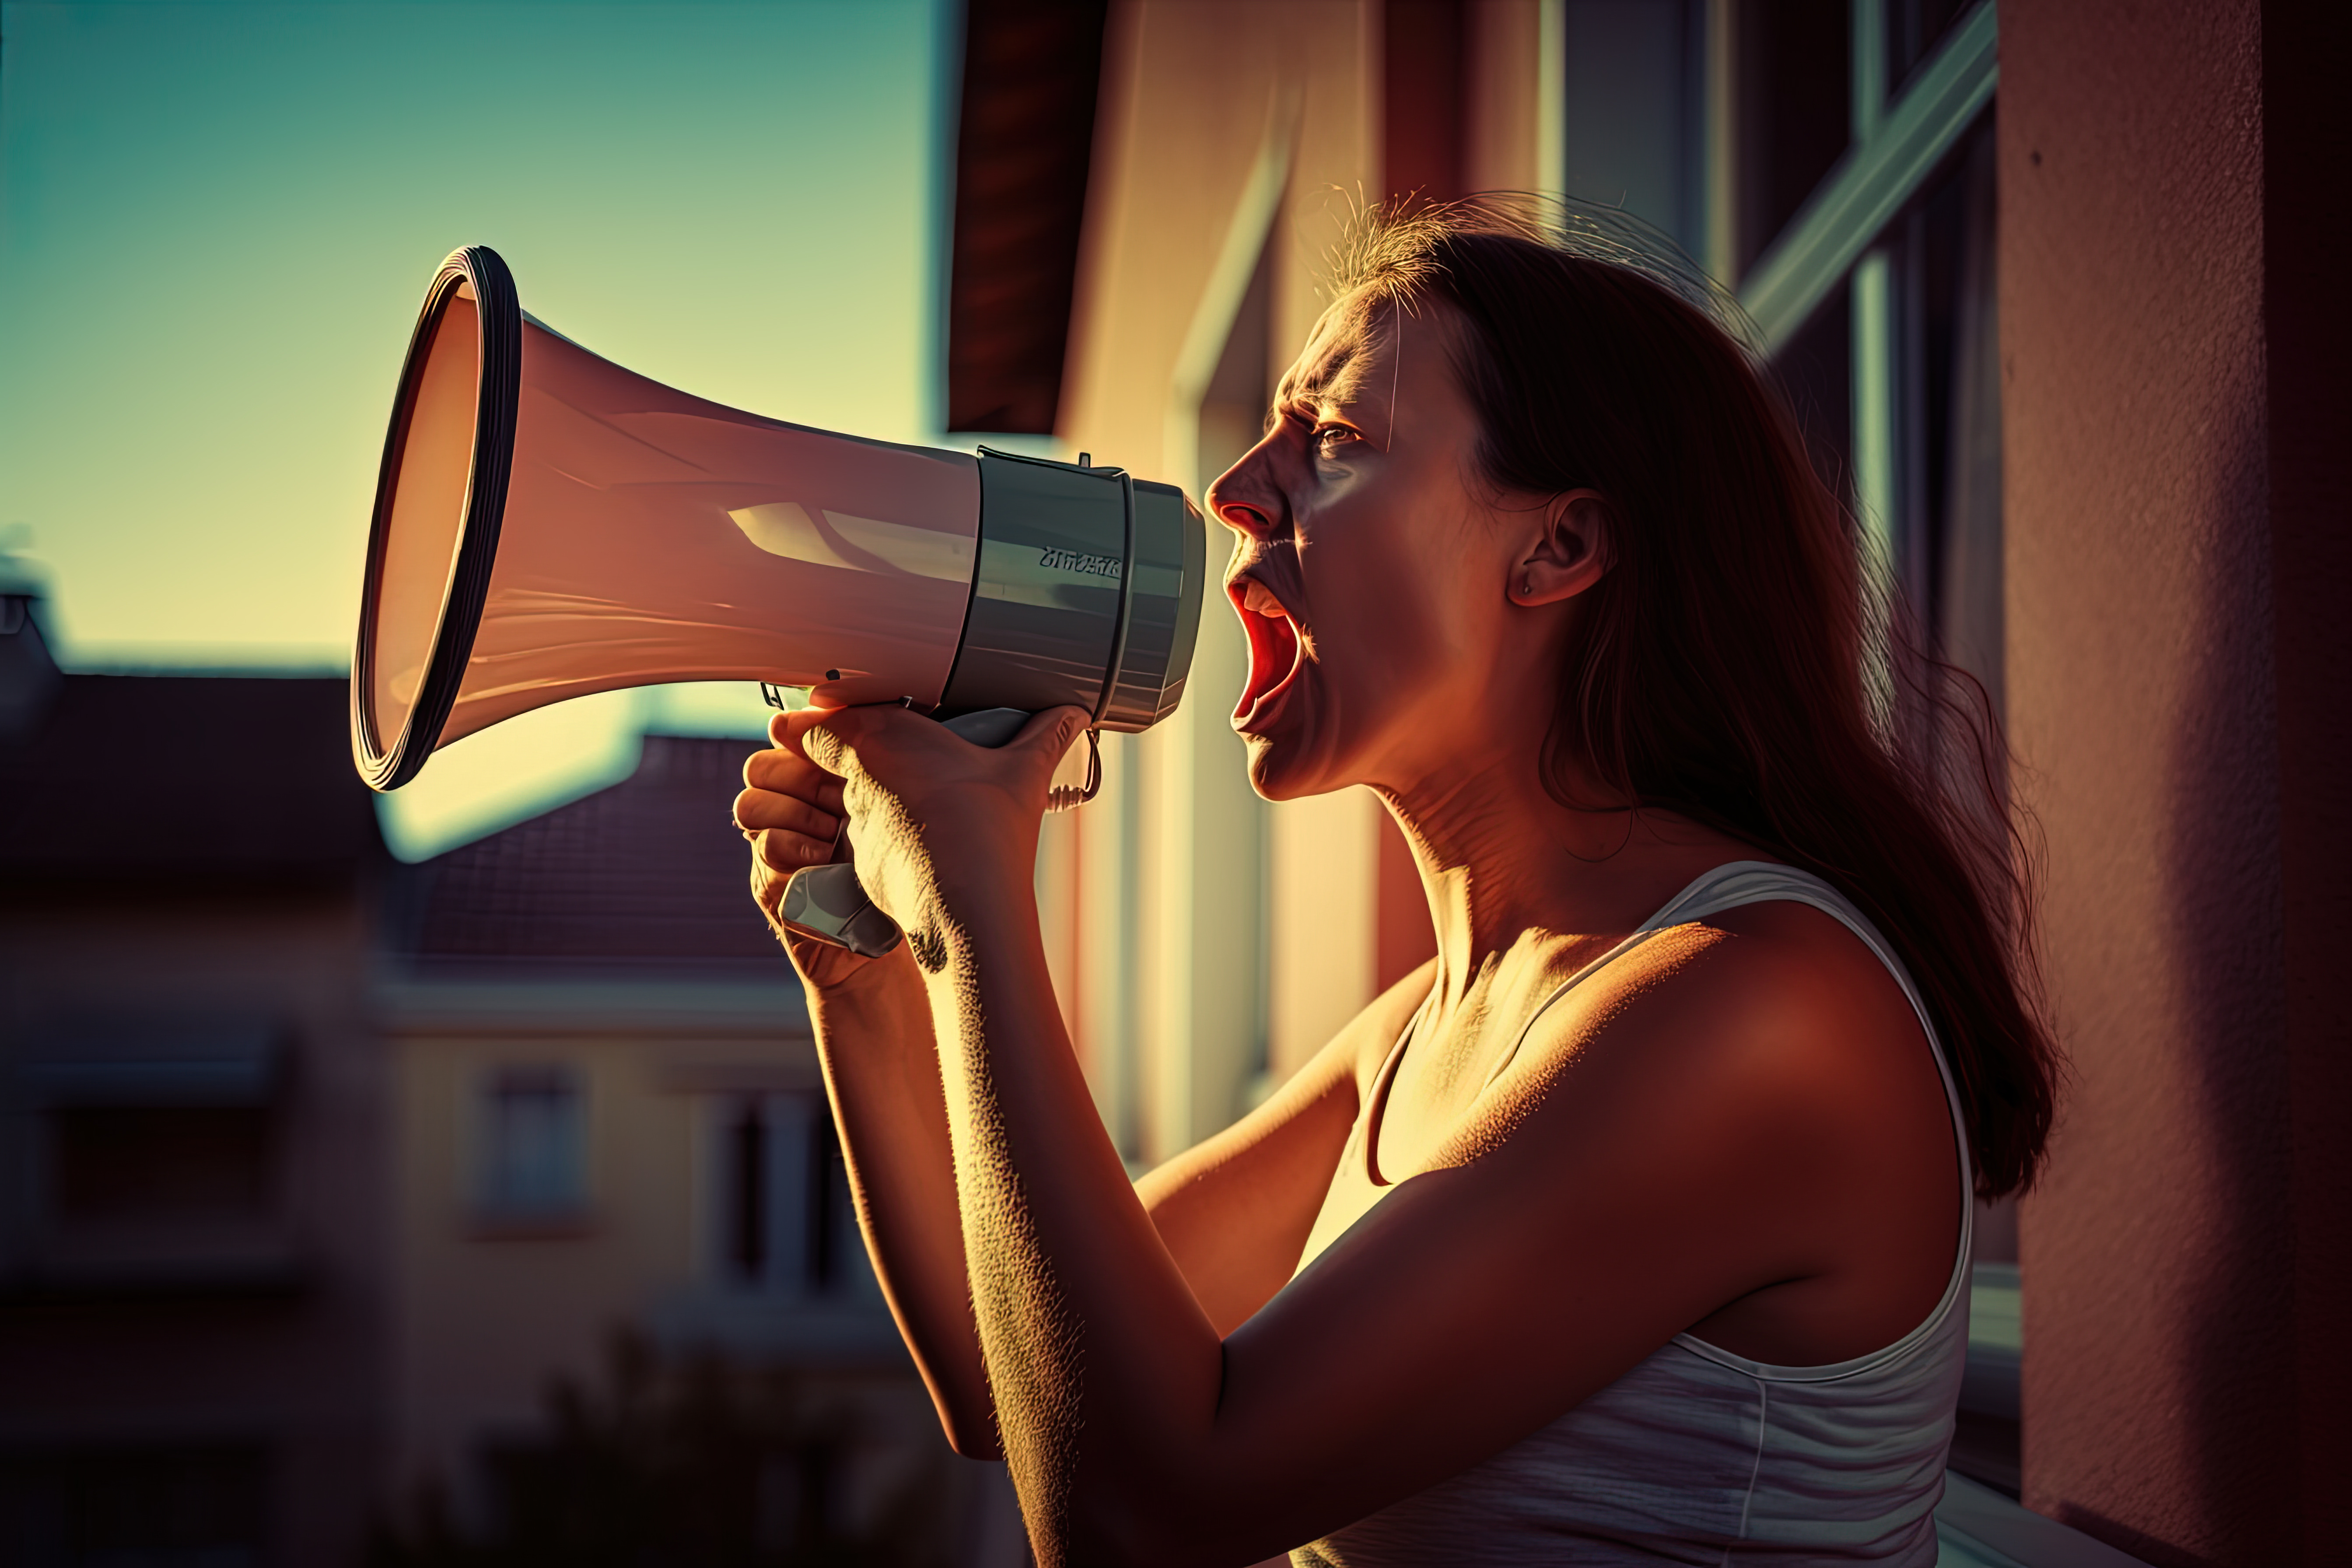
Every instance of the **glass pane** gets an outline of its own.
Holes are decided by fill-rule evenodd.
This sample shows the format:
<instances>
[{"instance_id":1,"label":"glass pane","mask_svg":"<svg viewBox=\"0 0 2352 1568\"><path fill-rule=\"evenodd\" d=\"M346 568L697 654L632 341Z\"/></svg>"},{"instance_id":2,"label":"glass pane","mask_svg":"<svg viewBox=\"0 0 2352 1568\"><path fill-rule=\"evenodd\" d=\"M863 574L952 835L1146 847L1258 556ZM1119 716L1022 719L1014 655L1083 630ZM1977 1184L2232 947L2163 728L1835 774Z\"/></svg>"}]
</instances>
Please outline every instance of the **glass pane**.
<instances>
[{"instance_id":1,"label":"glass pane","mask_svg":"<svg viewBox=\"0 0 2352 1568\"><path fill-rule=\"evenodd\" d=\"M417 696L446 597L464 515L476 422L479 331L475 303L463 288L441 314L417 387L398 471L376 595L370 699L376 749L386 752L397 739Z\"/></svg>"},{"instance_id":2,"label":"glass pane","mask_svg":"<svg viewBox=\"0 0 2352 1568\"><path fill-rule=\"evenodd\" d=\"M1572 200L1621 207L1662 230L1695 258L1705 248L1703 184L1696 162L1704 130L1694 105L1705 79L1697 45L1705 31L1701 7L1673 0L1571 0L1560 18L1566 56L1562 93L1565 192Z\"/></svg>"},{"instance_id":3,"label":"glass pane","mask_svg":"<svg viewBox=\"0 0 2352 1568\"><path fill-rule=\"evenodd\" d=\"M577 1208L584 1199L582 1104L577 1085L572 1075L561 1068L504 1070L493 1079L487 1112L484 1198L495 1212L520 1215L559 1214Z\"/></svg>"},{"instance_id":4,"label":"glass pane","mask_svg":"<svg viewBox=\"0 0 2352 1568\"><path fill-rule=\"evenodd\" d=\"M1738 259L1742 275L1763 254L1847 148L1851 123L1849 0L1752 0L1738 7L1736 26Z\"/></svg>"},{"instance_id":5,"label":"glass pane","mask_svg":"<svg viewBox=\"0 0 2352 1568\"><path fill-rule=\"evenodd\" d=\"M1967 7L1967 0L1888 0L1886 38L1888 55L1886 79L1894 87L1891 99L1941 40Z\"/></svg>"},{"instance_id":6,"label":"glass pane","mask_svg":"<svg viewBox=\"0 0 2352 1568\"><path fill-rule=\"evenodd\" d=\"M1927 616L1942 657L1979 679L1998 712L2003 704L2002 449L1998 342L1993 125L1990 116L1973 132L1954 169L1926 202L1927 498L1932 525L1927 541L1933 580Z\"/></svg>"},{"instance_id":7,"label":"glass pane","mask_svg":"<svg viewBox=\"0 0 2352 1568\"><path fill-rule=\"evenodd\" d=\"M768 1268L768 1191L770 1157L768 1131L759 1100L751 1100L734 1108L724 1132L724 1201L727 1206L723 1240L726 1265L730 1277L743 1283L759 1283Z\"/></svg>"}]
</instances>

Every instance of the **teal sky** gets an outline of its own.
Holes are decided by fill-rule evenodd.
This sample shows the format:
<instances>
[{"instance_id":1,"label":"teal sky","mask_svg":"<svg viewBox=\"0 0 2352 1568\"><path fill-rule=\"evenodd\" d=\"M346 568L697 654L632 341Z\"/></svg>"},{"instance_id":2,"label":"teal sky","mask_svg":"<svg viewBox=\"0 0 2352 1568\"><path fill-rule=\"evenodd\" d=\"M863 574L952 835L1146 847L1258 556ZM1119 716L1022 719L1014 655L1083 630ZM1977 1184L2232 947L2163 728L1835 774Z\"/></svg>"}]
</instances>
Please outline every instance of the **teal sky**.
<instances>
[{"instance_id":1,"label":"teal sky","mask_svg":"<svg viewBox=\"0 0 2352 1568\"><path fill-rule=\"evenodd\" d=\"M942 0L775 0L763 4L207 3L0 5L0 541L47 580L49 627L68 667L346 665L371 495L394 384L421 294L448 249L487 242L510 263L526 309L603 354L700 395L796 421L901 440L935 439Z\"/></svg>"}]
</instances>

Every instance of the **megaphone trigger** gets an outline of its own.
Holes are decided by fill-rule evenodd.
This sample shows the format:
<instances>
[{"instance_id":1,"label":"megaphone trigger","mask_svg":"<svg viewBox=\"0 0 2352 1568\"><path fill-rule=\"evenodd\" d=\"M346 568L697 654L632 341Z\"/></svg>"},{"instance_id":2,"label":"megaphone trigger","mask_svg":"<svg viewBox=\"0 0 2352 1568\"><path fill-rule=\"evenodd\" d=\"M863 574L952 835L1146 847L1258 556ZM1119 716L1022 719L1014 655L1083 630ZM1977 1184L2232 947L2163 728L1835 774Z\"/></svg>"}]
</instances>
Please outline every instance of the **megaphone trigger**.
<instances>
[{"instance_id":1,"label":"megaphone trigger","mask_svg":"<svg viewBox=\"0 0 2352 1568\"><path fill-rule=\"evenodd\" d=\"M779 910L779 923L800 935L845 949L863 957L881 957L896 948L904 937L899 927L874 906L858 879L854 863L842 861L801 869L788 882Z\"/></svg>"},{"instance_id":2,"label":"megaphone trigger","mask_svg":"<svg viewBox=\"0 0 2352 1568\"><path fill-rule=\"evenodd\" d=\"M996 749L1013 740L1025 725L1031 715L1027 710L1007 707L995 707L959 715L943 721L943 727L969 743L986 749Z\"/></svg>"}]
</instances>

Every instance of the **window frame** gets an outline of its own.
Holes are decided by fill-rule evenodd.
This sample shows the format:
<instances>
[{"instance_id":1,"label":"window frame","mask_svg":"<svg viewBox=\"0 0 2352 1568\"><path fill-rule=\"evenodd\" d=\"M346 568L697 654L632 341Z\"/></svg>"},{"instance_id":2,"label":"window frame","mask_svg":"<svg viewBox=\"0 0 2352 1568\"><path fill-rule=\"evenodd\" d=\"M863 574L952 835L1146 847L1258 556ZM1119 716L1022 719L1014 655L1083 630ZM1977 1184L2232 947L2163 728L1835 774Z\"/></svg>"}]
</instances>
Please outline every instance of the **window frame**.
<instances>
[{"instance_id":1,"label":"window frame","mask_svg":"<svg viewBox=\"0 0 2352 1568\"><path fill-rule=\"evenodd\" d=\"M589 1074L577 1063L562 1060L519 1060L492 1063L477 1076L469 1097L473 1131L467 1185L470 1210L478 1224L500 1231L572 1229L586 1225L593 1213L592 1089ZM562 1089L561 1098L568 1102L568 1189L540 1198L506 1190L501 1182L508 1168L504 1104L509 1088L533 1077Z\"/></svg>"}]
</instances>

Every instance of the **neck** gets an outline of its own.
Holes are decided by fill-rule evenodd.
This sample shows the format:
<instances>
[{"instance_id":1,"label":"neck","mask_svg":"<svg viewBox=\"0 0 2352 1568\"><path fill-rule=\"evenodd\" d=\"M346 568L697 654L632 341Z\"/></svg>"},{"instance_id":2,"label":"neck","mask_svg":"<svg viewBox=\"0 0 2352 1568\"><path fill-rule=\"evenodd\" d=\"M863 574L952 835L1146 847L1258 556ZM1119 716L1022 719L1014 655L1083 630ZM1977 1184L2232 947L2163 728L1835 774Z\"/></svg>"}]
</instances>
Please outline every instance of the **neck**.
<instances>
[{"instance_id":1,"label":"neck","mask_svg":"<svg viewBox=\"0 0 2352 1568\"><path fill-rule=\"evenodd\" d=\"M1629 914L1648 894L1654 826L1634 809L1578 810L1564 806L1544 788L1538 757L1532 754L1479 757L1474 764L1449 766L1402 788L1378 788L1413 852L1438 941L1438 1004L1450 1008L1513 950L1553 939L1620 934L1651 912L1646 905ZM1579 791L1580 798L1599 798L1598 791Z\"/></svg>"}]
</instances>

